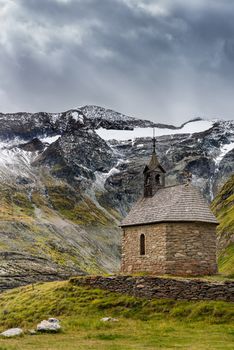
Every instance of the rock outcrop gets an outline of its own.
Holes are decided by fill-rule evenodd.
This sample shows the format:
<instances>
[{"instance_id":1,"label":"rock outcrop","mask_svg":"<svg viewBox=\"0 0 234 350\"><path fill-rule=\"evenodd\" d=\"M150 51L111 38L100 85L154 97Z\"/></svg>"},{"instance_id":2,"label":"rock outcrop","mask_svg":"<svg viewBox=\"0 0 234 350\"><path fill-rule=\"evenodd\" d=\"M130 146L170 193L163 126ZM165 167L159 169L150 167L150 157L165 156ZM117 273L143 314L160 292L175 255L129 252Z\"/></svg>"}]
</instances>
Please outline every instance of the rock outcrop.
<instances>
[{"instance_id":1,"label":"rock outcrop","mask_svg":"<svg viewBox=\"0 0 234 350\"><path fill-rule=\"evenodd\" d=\"M49 318L48 320L44 320L40 322L37 326L37 331L40 332L54 332L56 333L60 331L61 329L60 321L58 319L54 318Z\"/></svg>"},{"instance_id":2,"label":"rock outcrop","mask_svg":"<svg viewBox=\"0 0 234 350\"><path fill-rule=\"evenodd\" d=\"M22 335L23 334L23 330L20 328L12 328L10 329L9 329L1 333L0 334L1 336L6 338L10 338Z\"/></svg>"}]
</instances>

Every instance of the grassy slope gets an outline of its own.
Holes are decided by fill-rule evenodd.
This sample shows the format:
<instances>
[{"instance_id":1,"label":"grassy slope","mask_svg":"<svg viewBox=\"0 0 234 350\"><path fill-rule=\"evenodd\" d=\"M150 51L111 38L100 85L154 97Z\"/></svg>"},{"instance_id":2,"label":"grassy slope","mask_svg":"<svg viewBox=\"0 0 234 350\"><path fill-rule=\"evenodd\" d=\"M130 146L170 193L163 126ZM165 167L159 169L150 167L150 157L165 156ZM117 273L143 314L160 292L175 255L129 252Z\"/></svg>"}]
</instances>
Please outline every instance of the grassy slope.
<instances>
[{"instance_id":1,"label":"grassy slope","mask_svg":"<svg viewBox=\"0 0 234 350\"><path fill-rule=\"evenodd\" d=\"M115 269L118 264L118 257L117 246L119 235L119 229L111 216L107 216L106 212L102 210L92 201L87 197L83 196L77 191L65 182L53 178L47 174L43 174L40 182L44 184L39 188L29 188L22 186L0 185L0 232L7 233L1 236L0 251L17 251L38 256L42 256L57 264L62 268L67 267L74 267L90 273L98 273ZM71 229L73 233L72 240L68 240L71 235ZM24 225L24 230L22 230L22 225ZM75 245L71 242L75 241Z\"/></svg>"},{"instance_id":2,"label":"grassy slope","mask_svg":"<svg viewBox=\"0 0 234 350\"><path fill-rule=\"evenodd\" d=\"M9 327L21 326L26 329L32 328L41 320L52 316L60 318L63 328L63 332L59 334L47 334L32 336L26 335L17 339L0 339L0 350L62 350L66 349L73 350L93 349L97 350L156 349L221 349L233 349L234 329L232 321L234 320L234 309L233 304L222 302L192 302L165 300L148 301L105 291L81 288L75 286L68 282L53 282L39 285L25 287L7 292L0 296L0 329L4 330ZM101 322L100 317L111 316L119 318L119 322L106 324Z\"/></svg>"},{"instance_id":3,"label":"grassy slope","mask_svg":"<svg viewBox=\"0 0 234 350\"><path fill-rule=\"evenodd\" d=\"M221 272L230 276L234 276L234 245L233 241L234 231L234 174L226 183L221 190L215 199L212 204L212 208L218 219L220 223L218 227L218 233L220 244L225 248L220 251L218 260L220 273Z\"/></svg>"}]
</instances>

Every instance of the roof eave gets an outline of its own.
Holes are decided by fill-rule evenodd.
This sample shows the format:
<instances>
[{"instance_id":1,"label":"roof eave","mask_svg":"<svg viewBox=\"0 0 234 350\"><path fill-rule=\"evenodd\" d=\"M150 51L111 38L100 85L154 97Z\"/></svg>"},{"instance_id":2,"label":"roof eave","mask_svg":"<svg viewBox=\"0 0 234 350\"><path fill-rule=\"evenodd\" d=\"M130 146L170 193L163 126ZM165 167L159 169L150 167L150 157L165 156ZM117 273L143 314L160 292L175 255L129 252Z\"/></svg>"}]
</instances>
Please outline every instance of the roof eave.
<instances>
[{"instance_id":1,"label":"roof eave","mask_svg":"<svg viewBox=\"0 0 234 350\"><path fill-rule=\"evenodd\" d=\"M217 220L216 222L214 221L194 220L162 220L160 221L155 221L144 223L125 224L120 224L119 227L124 228L124 227L139 226L144 226L153 224L168 223L203 223L217 225L215 226L219 225L219 222Z\"/></svg>"}]
</instances>

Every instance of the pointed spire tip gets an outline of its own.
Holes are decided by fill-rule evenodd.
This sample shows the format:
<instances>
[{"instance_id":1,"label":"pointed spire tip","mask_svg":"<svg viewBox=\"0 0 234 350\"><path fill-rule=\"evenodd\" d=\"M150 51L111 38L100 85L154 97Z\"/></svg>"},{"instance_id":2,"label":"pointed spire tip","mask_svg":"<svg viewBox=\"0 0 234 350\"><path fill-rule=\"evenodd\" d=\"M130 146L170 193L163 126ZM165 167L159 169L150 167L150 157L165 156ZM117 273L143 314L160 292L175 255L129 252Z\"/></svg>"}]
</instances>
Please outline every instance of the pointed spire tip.
<instances>
[{"instance_id":1,"label":"pointed spire tip","mask_svg":"<svg viewBox=\"0 0 234 350\"><path fill-rule=\"evenodd\" d=\"M153 153L156 153L156 143L155 132L155 128L153 128L153 140L152 138L153 142Z\"/></svg>"}]
</instances>

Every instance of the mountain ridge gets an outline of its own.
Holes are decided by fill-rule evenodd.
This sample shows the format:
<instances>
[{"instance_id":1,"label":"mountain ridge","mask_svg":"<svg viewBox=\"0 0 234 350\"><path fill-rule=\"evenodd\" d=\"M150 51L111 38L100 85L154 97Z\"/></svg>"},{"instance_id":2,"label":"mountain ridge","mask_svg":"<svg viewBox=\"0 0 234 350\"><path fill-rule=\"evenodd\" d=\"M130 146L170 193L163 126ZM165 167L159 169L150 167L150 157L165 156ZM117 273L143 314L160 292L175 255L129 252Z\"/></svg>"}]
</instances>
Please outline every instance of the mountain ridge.
<instances>
[{"instance_id":1,"label":"mountain ridge","mask_svg":"<svg viewBox=\"0 0 234 350\"><path fill-rule=\"evenodd\" d=\"M27 139L33 136L41 136L41 132L51 135L55 133L63 133L67 131L67 128L70 123L75 127L74 122L80 121L78 127L81 127L83 117L86 119L86 127L94 129L97 129L101 127L116 129L126 128L130 130L136 127L141 127L139 126L148 127L165 128L173 130L181 129L185 125L191 122L202 120L201 118L194 118L178 126L162 123L156 123L150 120L131 117L115 111L98 106L85 106L76 108L57 113L40 112L32 113L25 112L7 113L0 113L0 137L3 138L14 136L14 132L19 135L19 128L23 126L18 123L22 121L26 130L30 127L34 127L31 134L25 132L20 134L21 137ZM7 119L8 124L4 128L4 124Z\"/></svg>"}]
</instances>

